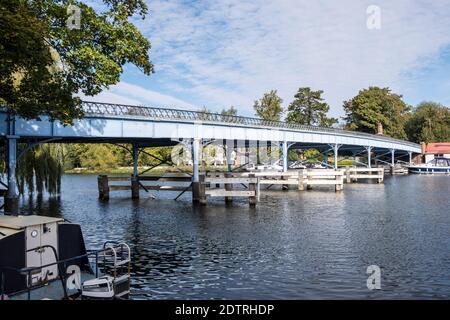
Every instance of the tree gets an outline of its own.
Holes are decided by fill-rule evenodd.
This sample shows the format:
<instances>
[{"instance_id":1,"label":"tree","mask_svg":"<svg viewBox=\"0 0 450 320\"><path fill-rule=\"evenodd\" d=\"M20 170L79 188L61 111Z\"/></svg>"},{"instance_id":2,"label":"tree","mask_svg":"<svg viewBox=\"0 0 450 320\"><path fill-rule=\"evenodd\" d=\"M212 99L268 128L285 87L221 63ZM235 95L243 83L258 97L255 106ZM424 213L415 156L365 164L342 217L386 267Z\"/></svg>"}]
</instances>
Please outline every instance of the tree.
<instances>
[{"instance_id":1,"label":"tree","mask_svg":"<svg viewBox=\"0 0 450 320\"><path fill-rule=\"evenodd\" d=\"M88 96L97 94L109 86L117 83L123 70L123 64L132 63L149 76L153 71L153 66L149 60L150 43L129 20L139 14L143 19L148 11L144 0L103 0L104 11L100 12L80 1L72 0L16 0L14 1L2 1L0 5L0 26L2 31L0 35L0 104L6 105L9 110L27 119L33 119L46 115L70 125L74 119L83 115L79 98L74 96L81 92ZM79 27L69 28L67 22L71 14L69 5L76 5L80 10L81 18Z\"/></svg>"},{"instance_id":2,"label":"tree","mask_svg":"<svg viewBox=\"0 0 450 320\"><path fill-rule=\"evenodd\" d=\"M439 142L450 141L450 110L446 107L438 103L432 102L422 102L416 107L410 115L405 125L405 130L409 140L419 143L422 142Z\"/></svg>"},{"instance_id":3,"label":"tree","mask_svg":"<svg viewBox=\"0 0 450 320\"><path fill-rule=\"evenodd\" d=\"M233 106L232 106L228 109L222 109L221 114L221 115L226 116L237 116L238 112L236 108Z\"/></svg>"},{"instance_id":4,"label":"tree","mask_svg":"<svg viewBox=\"0 0 450 320\"><path fill-rule=\"evenodd\" d=\"M286 118L287 122L308 125L315 125L329 127L336 123L338 119L326 117L329 110L329 106L321 96L323 92L323 90L313 91L308 87L301 87L295 95L295 99L291 103L288 108L288 113Z\"/></svg>"},{"instance_id":5,"label":"tree","mask_svg":"<svg viewBox=\"0 0 450 320\"><path fill-rule=\"evenodd\" d=\"M265 93L260 100L255 100L254 104L254 108L257 116L265 120L280 121L283 110L282 104L283 100L277 95L277 90L271 90L269 93Z\"/></svg>"},{"instance_id":6,"label":"tree","mask_svg":"<svg viewBox=\"0 0 450 320\"><path fill-rule=\"evenodd\" d=\"M402 96L391 92L389 88L370 87L359 91L358 95L349 100L344 102L344 108L346 115L344 119L346 123L345 129L373 133L377 133L378 124L381 124L386 135L397 138L402 139L406 138L404 127L405 116L409 108L402 100Z\"/></svg>"}]
</instances>

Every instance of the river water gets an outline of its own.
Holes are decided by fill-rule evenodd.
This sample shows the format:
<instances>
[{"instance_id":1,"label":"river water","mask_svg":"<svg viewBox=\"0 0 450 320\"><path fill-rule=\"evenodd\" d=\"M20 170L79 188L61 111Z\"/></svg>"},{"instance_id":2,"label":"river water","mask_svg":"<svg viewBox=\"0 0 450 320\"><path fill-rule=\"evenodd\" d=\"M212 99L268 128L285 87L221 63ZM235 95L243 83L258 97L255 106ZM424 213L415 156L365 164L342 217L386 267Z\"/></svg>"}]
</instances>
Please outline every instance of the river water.
<instances>
[{"instance_id":1,"label":"river water","mask_svg":"<svg viewBox=\"0 0 450 320\"><path fill-rule=\"evenodd\" d=\"M107 240L121 240L131 245L133 262L132 287L133 299L244 299L266 299L417 298L429 299L450 297L450 176L409 176L387 177L384 184L367 183L345 184L343 192L337 193L327 188L302 192L276 190L263 192L257 208L250 208L246 200L237 200L226 206L223 200L214 199L205 207L192 207L189 194L185 194L177 201L172 200L176 194L169 192L154 193L158 199L152 199L142 190L140 200L131 200L128 192L111 193L109 202L98 201L96 176L80 175L65 175L60 198L22 200L23 212L62 217L81 225L88 248L98 248ZM370 265L378 265L381 269L381 290L368 290L366 269Z\"/></svg>"}]
</instances>

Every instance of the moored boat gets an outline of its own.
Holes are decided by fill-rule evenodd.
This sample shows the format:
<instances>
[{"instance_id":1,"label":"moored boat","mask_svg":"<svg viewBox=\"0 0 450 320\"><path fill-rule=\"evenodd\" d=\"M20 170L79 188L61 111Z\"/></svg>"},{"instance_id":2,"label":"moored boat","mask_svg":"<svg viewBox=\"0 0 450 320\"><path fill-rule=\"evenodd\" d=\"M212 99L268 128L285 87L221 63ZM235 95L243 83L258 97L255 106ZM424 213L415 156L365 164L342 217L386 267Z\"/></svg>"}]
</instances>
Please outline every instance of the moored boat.
<instances>
[{"instance_id":1,"label":"moored boat","mask_svg":"<svg viewBox=\"0 0 450 320\"><path fill-rule=\"evenodd\" d=\"M432 160L424 164L419 164L407 166L408 169L410 173L421 174L450 174L450 158L441 157L437 157Z\"/></svg>"},{"instance_id":2,"label":"moored boat","mask_svg":"<svg viewBox=\"0 0 450 320\"><path fill-rule=\"evenodd\" d=\"M80 226L60 218L49 217L32 215L33 216L0 216L0 300L7 299L15 300L46 299L104 299L127 298L130 291L130 249L125 243L106 242L100 250L86 250L84 241Z\"/></svg>"}]
</instances>

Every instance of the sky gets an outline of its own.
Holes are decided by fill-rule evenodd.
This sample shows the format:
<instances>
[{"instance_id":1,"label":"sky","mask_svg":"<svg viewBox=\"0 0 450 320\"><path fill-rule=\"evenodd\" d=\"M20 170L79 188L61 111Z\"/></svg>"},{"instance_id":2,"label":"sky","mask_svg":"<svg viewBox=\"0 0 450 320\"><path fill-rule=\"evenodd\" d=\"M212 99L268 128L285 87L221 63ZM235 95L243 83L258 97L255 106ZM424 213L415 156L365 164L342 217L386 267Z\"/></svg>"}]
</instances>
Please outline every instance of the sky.
<instances>
[{"instance_id":1,"label":"sky","mask_svg":"<svg viewBox=\"0 0 450 320\"><path fill-rule=\"evenodd\" d=\"M97 96L84 99L108 102L189 109L207 108L212 111L219 111L232 105L238 109L239 115L254 116L253 102L267 92L275 88L283 101L283 107L288 106L300 86L324 91L323 97L330 106L330 116L343 117L342 102L355 96L359 90L372 86L389 87L411 105L430 100L450 106L450 0L415 1L315 0L216 0L210 1L148 0L149 14L145 20L135 18L134 22L151 43L150 58L155 67L155 73L147 77L132 65L126 65L120 82Z\"/></svg>"}]
</instances>

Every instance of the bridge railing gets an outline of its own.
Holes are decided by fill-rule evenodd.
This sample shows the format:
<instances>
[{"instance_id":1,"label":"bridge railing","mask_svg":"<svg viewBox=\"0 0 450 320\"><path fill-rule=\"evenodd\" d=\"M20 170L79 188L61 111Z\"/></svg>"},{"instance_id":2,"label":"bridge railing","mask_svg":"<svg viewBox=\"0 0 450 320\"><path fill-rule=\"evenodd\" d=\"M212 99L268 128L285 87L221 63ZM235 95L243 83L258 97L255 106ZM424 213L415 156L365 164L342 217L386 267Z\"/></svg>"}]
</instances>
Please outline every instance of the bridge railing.
<instances>
[{"instance_id":1,"label":"bridge railing","mask_svg":"<svg viewBox=\"0 0 450 320\"><path fill-rule=\"evenodd\" d=\"M154 119L217 122L221 123L238 124L246 126L258 126L306 131L321 132L327 132L361 138L361 137L409 145L415 147L419 147L418 144L384 136L379 136L367 133L350 131L340 129L325 127L314 126L278 121L272 121L256 118L226 115L197 111L162 108L106 103L83 101L82 105L85 114L89 116L136 117L142 117Z\"/></svg>"}]
</instances>

